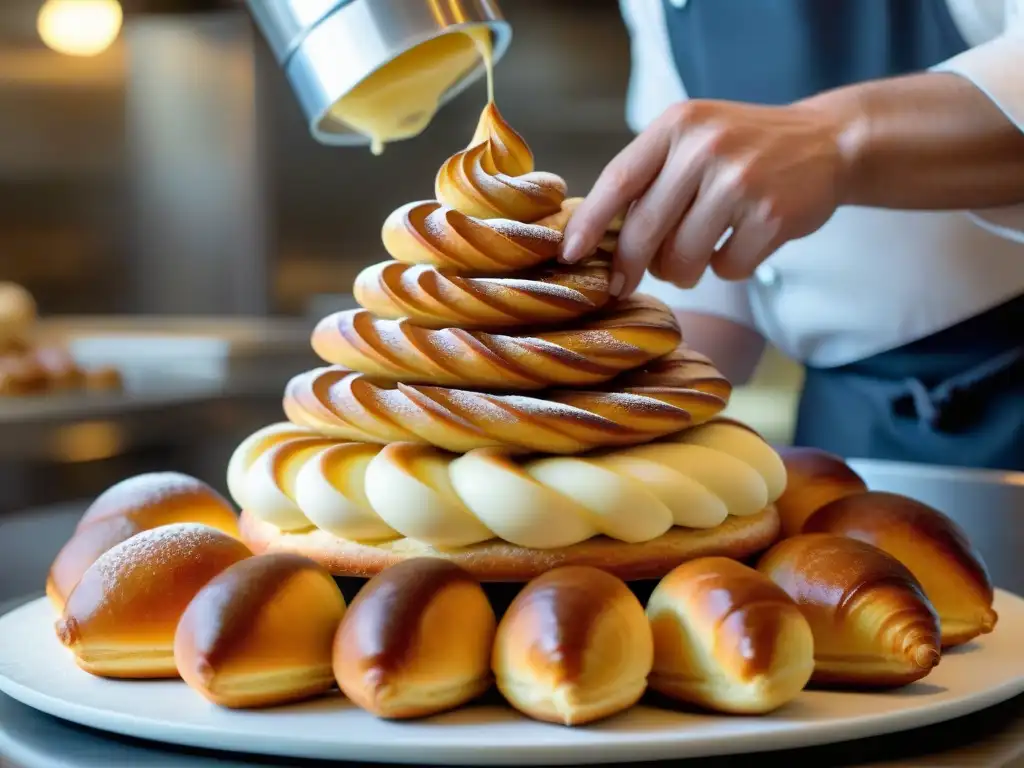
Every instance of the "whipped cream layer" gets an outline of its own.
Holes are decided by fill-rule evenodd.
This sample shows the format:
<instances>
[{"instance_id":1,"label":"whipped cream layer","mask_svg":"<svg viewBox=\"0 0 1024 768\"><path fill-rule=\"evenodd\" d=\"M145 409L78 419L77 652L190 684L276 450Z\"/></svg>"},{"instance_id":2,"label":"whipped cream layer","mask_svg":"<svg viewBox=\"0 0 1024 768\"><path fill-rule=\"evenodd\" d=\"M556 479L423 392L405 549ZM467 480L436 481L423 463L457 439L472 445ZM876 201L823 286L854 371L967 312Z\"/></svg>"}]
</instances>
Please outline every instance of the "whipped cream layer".
<instances>
[{"instance_id":1,"label":"whipped cream layer","mask_svg":"<svg viewBox=\"0 0 1024 768\"><path fill-rule=\"evenodd\" d=\"M568 546L601 535L631 544L656 539L672 527L713 528L730 516L754 515L779 498L787 482L782 459L760 436L743 426L722 418L645 445L573 456L516 457L501 449L483 448L455 455L424 444L400 443L377 445L330 439L289 423L275 424L253 434L238 447L228 466L228 486L233 499L251 514L281 529L293 531L317 527L343 539L366 542L408 537L438 548L456 548L494 539L537 550Z\"/></svg>"}]
</instances>

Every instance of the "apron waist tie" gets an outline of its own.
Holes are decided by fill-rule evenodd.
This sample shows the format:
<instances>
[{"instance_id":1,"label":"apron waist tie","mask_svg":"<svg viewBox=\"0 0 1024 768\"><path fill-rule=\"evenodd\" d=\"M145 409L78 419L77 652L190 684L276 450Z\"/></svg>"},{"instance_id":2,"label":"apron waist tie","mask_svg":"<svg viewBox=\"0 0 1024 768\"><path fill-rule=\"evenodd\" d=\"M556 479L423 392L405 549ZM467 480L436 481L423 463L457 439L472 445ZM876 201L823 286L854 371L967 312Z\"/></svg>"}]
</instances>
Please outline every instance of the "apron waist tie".
<instances>
[{"instance_id":1,"label":"apron waist tie","mask_svg":"<svg viewBox=\"0 0 1024 768\"><path fill-rule=\"evenodd\" d=\"M923 430L932 433L959 431L969 426L982 404L983 395L992 391L998 384L1024 373L1024 347L1012 349L985 361L930 388L917 378L904 379L902 390L893 396L892 405L895 414L906 417L915 417Z\"/></svg>"}]
</instances>

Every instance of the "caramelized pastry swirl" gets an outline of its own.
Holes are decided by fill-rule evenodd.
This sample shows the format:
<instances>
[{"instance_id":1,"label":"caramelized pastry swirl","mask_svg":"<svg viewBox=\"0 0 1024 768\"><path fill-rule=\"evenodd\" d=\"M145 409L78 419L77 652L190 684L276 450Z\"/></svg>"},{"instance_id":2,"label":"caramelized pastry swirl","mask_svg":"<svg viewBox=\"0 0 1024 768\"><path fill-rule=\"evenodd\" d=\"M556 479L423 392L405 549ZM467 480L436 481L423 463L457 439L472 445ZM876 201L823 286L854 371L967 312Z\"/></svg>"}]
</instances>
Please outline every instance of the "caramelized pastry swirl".
<instances>
[{"instance_id":1,"label":"caramelized pastry swirl","mask_svg":"<svg viewBox=\"0 0 1024 768\"><path fill-rule=\"evenodd\" d=\"M329 316L319 323L312 336L312 348L323 360L385 380L414 384L524 390L558 386L583 386L603 382L623 371L641 366L674 349L682 339L674 315L666 306L651 298L639 296L617 304L609 312L578 326L523 335L498 335L457 329L427 330L405 320L381 320L365 310L349 310Z\"/></svg>"},{"instance_id":2,"label":"caramelized pastry swirl","mask_svg":"<svg viewBox=\"0 0 1024 768\"><path fill-rule=\"evenodd\" d=\"M630 543L655 539L674 525L706 530L720 525L729 516L754 516L777 498L785 484L785 472L777 453L756 433L727 421L714 421L664 441L588 456L517 458L500 449L479 449L460 456L425 445L395 443L385 446L326 439L311 432L299 434L291 424L277 424L259 431L242 443L231 459L233 499L252 515L283 530L300 530L315 526L349 541L378 541L406 537L441 547L458 547L498 538L520 546L540 549L567 546L601 535Z\"/></svg>"},{"instance_id":3,"label":"caramelized pastry swirl","mask_svg":"<svg viewBox=\"0 0 1024 768\"><path fill-rule=\"evenodd\" d=\"M427 266L411 266L392 261L377 264L365 269L356 277L353 296L360 305L378 317L389 319L406 318L424 328L458 327L466 330L507 328L521 326L558 323L576 319L603 307L609 301L609 268L606 262L593 262L577 267L545 268L519 273L512 277L462 277Z\"/></svg>"},{"instance_id":4,"label":"caramelized pastry swirl","mask_svg":"<svg viewBox=\"0 0 1024 768\"><path fill-rule=\"evenodd\" d=\"M504 120L494 104L490 103L483 112L469 148L450 157L441 168L435 180L435 195L440 202L467 215L483 219L506 218L521 222L532 222L558 211L566 195L566 184L561 178L551 173L535 171L532 153L526 143Z\"/></svg>"},{"instance_id":5,"label":"caramelized pastry swirl","mask_svg":"<svg viewBox=\"0 0 1024 768\"><path fill-rule=\"evenodd\" d=\"M407 442L429 444L458 453L491 446L516 452L577 453L604 446L621 446L641 443L705 422L725 408L731 388L727 380L705 359L682 346L647 378L641 370L628 373L628 387L613 379L600 389L552 390L543 397L491 394L461 389L375 382L363 374L338 367L318 368L291 379L285 391L284 409L289 421L331 437L374 443Z\"/></svg>"}]
</instances>

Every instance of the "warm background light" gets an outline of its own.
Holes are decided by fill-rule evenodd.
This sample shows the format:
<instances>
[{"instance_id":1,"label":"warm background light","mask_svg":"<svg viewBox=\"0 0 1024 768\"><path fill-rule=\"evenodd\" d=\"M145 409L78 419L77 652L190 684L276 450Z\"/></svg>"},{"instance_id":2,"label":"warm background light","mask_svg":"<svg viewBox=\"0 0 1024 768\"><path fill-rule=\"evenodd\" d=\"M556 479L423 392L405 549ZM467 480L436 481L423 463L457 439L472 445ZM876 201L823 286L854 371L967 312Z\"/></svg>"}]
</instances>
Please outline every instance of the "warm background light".
<instances>
[{"instance_id":1,"label":"warm background light","mask_svg":"<svg viewBox=\"0 0 1024 768\"><path fill-rule=\"evenodd\" d=\"M39 12L37 27L41 38L48 47L61 53L78 56L94 56L106 50L115 40L121 28L123 17L123 12L118 0L46 0Z\"/></svg>"}]
</instances>

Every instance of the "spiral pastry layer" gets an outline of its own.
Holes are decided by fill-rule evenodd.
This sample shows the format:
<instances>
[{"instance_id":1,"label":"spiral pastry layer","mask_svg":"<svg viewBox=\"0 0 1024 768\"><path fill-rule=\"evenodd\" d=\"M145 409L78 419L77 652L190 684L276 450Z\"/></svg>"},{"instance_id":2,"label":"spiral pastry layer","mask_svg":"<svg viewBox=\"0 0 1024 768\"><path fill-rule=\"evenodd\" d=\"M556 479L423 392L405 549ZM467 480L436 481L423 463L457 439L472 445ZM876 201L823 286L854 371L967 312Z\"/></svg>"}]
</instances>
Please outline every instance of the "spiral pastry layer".
<instances>
[{"instance_id":1,"label":"spiral pastry layer","mask_svg":"<svg viewBox=\"0 0 1024 768\"><path fill-rule=\"evenodd\" d=\"M476 218L506 218L521 222L532 222L558 211L566 195L566 184L561 178L551 173L535 171L532 153L526 143L502 118L495 105L491 102L482 113L472 140L466 149L450 157L440 169L435 180L435 195L441 203Z\"/></svg>"},{"instance_id":2,"label":"spiral pastry layer","mask_svg":"<svg viewBox=\"0 0 1024 768\"><path fill-rule=\"evenodd\" d=\"M780 495L785 485L785 469L777 453L756 433L728 421L713 421L664 441L585 456L517 459L503 450L479 449L460 456L426 446L399 442L385 446L330 440L287 424L272 425L251 436L234 452L229 469L229 486L234 500L251 514L283 530L301 530L315 526L349 541L378 541L405 537L443 548L461 547L497 538L519 546L540 549L563 547L600 535L631 544L656 539L672 527L714 528L730 516L756 515Z\"/></svg>"},{"instance_id":3,"label":"spiral pastry layer","mask_svg":"<svg viewBox=\"0 0 1024 768\"><path fill-rule=\"evenodd\" d=\"M374 443L407 442L430 444L450 451L463 452L479 448L498 447L516 452L577 453L599 447L639 444L704 422L724 410L731 386L703 357L681 347L665 365L660 365L648 381L641 370L629 372L629 386L620 386L616 377L600 389L553 389L542 397L491 394L461 389L377 382L362 374L338 367L318 368L291 379L285 391L284 408L289 421L331 437Z\"/></svg>"},{"instance_id":4,"label":"spiral pastry layer","mask_svg":"<svg viewBox=\"0 0 1024 768\"><path fill-rule=\"evenodd\" d=\"M641 366L675 349L682 338L672 311L655 299L639 296L615 305L611 310L577 326L522 335L498 335L453 328L438 330L424 329L407 320L380 320L364 309L340 312L323 319L312 334L312 348L326 362L362 372L379 379L415 384L518 390L539 389L554 386L584 386L606 381L621 372Z\"/></svg>"},{"instance_id":5,"label":"spiral pastry layer","mask_svg":"<svg viewBox=\"0 0 1024 768\"><path fill-rule=\"evenodd\" d=\"M424 328L498 329L565 322L579 318L605 306L609 300L609 265L604 262L593 262L576 267L544 268L517 273L512 277L460 277L429 266L411 266L392 261L376 264L362 271L355 280L354 297L360 305L378 317L389 319L406 318Z\"/></svg>"}]
</instances>

